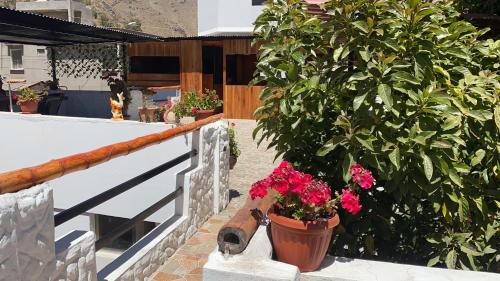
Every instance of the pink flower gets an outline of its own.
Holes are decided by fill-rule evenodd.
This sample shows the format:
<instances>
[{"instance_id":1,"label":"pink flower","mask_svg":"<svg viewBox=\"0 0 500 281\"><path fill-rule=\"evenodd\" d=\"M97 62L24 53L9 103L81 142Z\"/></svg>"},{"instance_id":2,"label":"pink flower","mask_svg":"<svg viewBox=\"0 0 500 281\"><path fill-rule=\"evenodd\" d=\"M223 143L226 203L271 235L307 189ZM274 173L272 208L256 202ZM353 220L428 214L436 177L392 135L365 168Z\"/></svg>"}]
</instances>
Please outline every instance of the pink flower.
<instances>
[{"instance_id":1,"label":"pink flower","mask_svg":"<svg viewBox=\"0 0 500 281\"><path fill-rule=\"evenodd\" d=\"M273 176L277 177L281 177L286 178L293 169L291 165L286 161L282 161L278 167L273 171Z\"/></svg>"},{"instance_id":2,"label":"pink flower","mask_svg":"<svg viewBox=\"0 0 500 281\"><path fill-rule=\"evenodd\" d=\"M196 113L200 111L199 110L195 108L194 107L191 111L192 113Z\"/></svg>"},{"instance_id":3,"label":"pink flower","mask_svg":"<svg viewBox=\"0 0 500 281\"><path fill-rule=\"evenodd\" d=\"M287 194L289 190L289 186L288 182L284 179L274 179L272 183L272 188L279 192L282 196L288 195Z\"/></svg>"},{"instance_id":4,"label":"pink flower","mask_svg":"<svg viewBox=\"0 0 500 281\"><path fill-rule=\"evenodd\" d=\"M270 179L268 178L261 180L253 184L252 185L250 189L249 193L253 201L256 197L263 198L268 194L268 189L270 185Z\"/></svg>"},{"instance_id":5,"label":"pink flower","mask_svg":"<svg viewBox=\"0 0 500 281\"><path fill-rule=\"evenodd\" d=\"M352 176L357 175L363 172L364 169L363 168L360 164L355 164L350 166L350 173Z\"/></svg>"},{"instance_id":6,"label":"pink flower","mask_svg":"<svg viewBox=\"0 0 500 281\"><path fill-rule=\"evenodd\" d=\"M374 184L374 179L372 175L371 171L364 171L366 172L362 174L360 179L358 182L361 188L366 189L370 189Z\"/></svg>"},{"instance_id":7,"label":"pink flower","mask_svg":"<svg viewBox=\"0 0 500 281\"><path fill-rule=\"evenodd\" d=\"M295 193L300 194L302 193L308 184L310 184L313 179L312 175L302 173L294 170L290 172L288 177L288 181L290 185L290 190Z\"/></svg>"},{"instance_id":8,"label":"pink flower","mask_svg":"<svg viewBox=\"0 0 500 281\"><path fill-rule=\"evenodd\" d=\"M355 215L361 211L362 207L359 202L359 196L352 192L348 189L343 189L341 200L341 206L345 209L350 213L354 215Z\"/></svg>"},{"instance_id":9,"label":"pink flower","mask_svg":"<svg viewBox=\"0 0 500 281\"><path fill-rule=\"evenodd\" d=\"M331 200L331 190L329 186L324 182L320 180L312 180L307 186L304 190L301 195L301 200L303 204L306 204L318 206L322 206Z\"/></svg>"},{"instance_id":10,"label":"pink flower","mask_svg":"<svg viewBox=\"0 0 500 281\"><path fill-rule=\"evenodd\" d=\"M15 95L12 95L12 99L13 101L17 100L17 95L13 94Z\"/></svg>"}]
</instances>

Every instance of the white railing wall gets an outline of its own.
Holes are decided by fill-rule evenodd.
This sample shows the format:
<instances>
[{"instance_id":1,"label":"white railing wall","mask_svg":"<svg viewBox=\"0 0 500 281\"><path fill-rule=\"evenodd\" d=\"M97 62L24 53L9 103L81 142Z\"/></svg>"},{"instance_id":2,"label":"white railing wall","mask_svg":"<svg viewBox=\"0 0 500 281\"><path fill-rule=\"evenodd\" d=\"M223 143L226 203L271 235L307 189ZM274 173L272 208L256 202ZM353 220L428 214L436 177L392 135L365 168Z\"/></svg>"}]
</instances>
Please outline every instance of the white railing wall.
<instances>
[{"instance_id":1,"label":"white railing wall","mask_svg":"<svg viewBox=\"0 0 500 281\"><path fill-rule=\"evenodd\" d=\"M0 280L96 280L129 280L143 280L148 277L213 214L225 208L229 200L228 176L229 164L229 149L226 121L218 121L202 127L198 130L114 159L86 170L74 173L16 193L0 195L0 276ZM0 146L0 172L25 167L137 137L166 130L171 127L164 124L141 124L133 122L113 122L105 120L12 115L1 113L0 118L0 131L9 145L27 149L25 154ZM80 216L54 229L54 213L73 206L112 187L166 162L193 149L198 150L198 155L90 211L92 213L131 218L161 199L181 185L185 189L182 195L146 220L160 223L157 227L100 272L96 273L95 238L84 215Z\"/></svg>"}]
</instances>

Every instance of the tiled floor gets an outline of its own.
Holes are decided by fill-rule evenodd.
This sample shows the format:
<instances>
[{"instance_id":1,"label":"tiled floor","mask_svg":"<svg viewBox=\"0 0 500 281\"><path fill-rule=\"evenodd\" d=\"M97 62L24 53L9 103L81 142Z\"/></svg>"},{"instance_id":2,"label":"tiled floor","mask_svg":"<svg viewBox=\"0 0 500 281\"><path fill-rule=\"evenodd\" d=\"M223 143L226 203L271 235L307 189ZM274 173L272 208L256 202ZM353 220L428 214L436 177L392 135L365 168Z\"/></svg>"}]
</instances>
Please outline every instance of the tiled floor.
<instances>
[{"instance_id":1,"label":"tiled floor","mask_svg":"<svg viewBox=\"0 0 500 281\"><path fill-rule=\"evenodd\" d=\"M254 182L264 177L269 174L274 166L273 161L275 155L274 151L266 151L267 143L263 142L258 149L252 138L252 132L255 127L255 121L243 120L232 120L236 125L236 133L238 142L242 153L235 167L230 173L231 201L226 209L219 214L214 216L205 223L194 236L189 239L153 276L153 280L158 281L198 281L202 280L202 269L207 260L208 255L217 247L217 234L220 228L239 210L246 200L249 187Z\"/></svg>"}]
</instances>

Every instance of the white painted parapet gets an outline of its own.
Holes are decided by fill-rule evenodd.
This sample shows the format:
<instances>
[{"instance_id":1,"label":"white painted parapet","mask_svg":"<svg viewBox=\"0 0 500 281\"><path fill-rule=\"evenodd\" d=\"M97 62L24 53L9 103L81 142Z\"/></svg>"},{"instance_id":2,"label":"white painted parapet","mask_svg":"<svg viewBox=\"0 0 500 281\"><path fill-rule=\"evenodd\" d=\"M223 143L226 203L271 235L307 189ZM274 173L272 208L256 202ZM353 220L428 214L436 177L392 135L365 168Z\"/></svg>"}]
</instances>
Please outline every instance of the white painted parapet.
<instances>
[{"instance_id":1,"label":"white painted parapet","mask_svg":"<svg viewBox=\"0 0 500 281\"><path fill-rule=\"evenodd\" d=\"M300 273L298 267L272 260L272 246L267 234L265 226L261 226L255 234L243 254L226 256L216 249L210 255L208 260L203 269L203 281L210 281L329 281L456 281L500 281L500 274L444 269L364 260L327 256L317 271L305 273Z\"/></svg>"}]
</instances>

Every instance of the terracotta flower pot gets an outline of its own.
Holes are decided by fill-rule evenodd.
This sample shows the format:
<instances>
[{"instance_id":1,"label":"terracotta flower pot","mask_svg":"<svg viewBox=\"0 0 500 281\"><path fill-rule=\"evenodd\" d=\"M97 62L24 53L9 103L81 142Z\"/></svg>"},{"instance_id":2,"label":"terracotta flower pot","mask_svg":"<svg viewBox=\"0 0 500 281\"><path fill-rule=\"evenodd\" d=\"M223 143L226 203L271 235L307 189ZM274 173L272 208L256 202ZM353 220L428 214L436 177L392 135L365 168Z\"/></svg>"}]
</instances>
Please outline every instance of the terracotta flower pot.
<instances>
[{"instance_id":1,"label":"terracotta flower pot","mask_svg":"<svg viewBox=\"0 0 500 281\"><path fill-rule=\"evenodd\" d=\"M230 169L233 169L237 162L237 157L233 156L230 156L229 159L229 165Z\"/></svg>"},{"instance_id":2,"label":"terracotta flower pot","mask_svg":"<svg viewBox=\"0 0 500 281\"><path fill-rule=\"evenodd\" d=\"M22 113L27 114L34 114L38 112L38 106L39 102L37 101L25 101L23 102L19 102L19 104L21 108Z\"/></svg>"},{"instance_id":3,"label":"terracotta flower pot","mask_svg":"<svg viewBox=\"0 0 500 281\"><path fill-rule=\"evenodd\" d=\"M278 215L274 212L274 208L271 208L268 214L271 224L272 243L277 257L279 261L297 266L301 272L308 272L316 270L320 265L326 255L331 239L334 227L339 224L339 218L337 214L332 218L326 221L301 221L292 219Z\"/></svg>"},{"instance_id":4,"label":"terracotta flower pot","mask_svg":"<svg viewBox=\"0 0 500 281\"><path fill-rule=\"evenodd\" d=\"M195 113L195 119L196 121L205 119L215 114L215 110L213 109L209 110L200 110Z\"/></svg>"}]
</instances>

